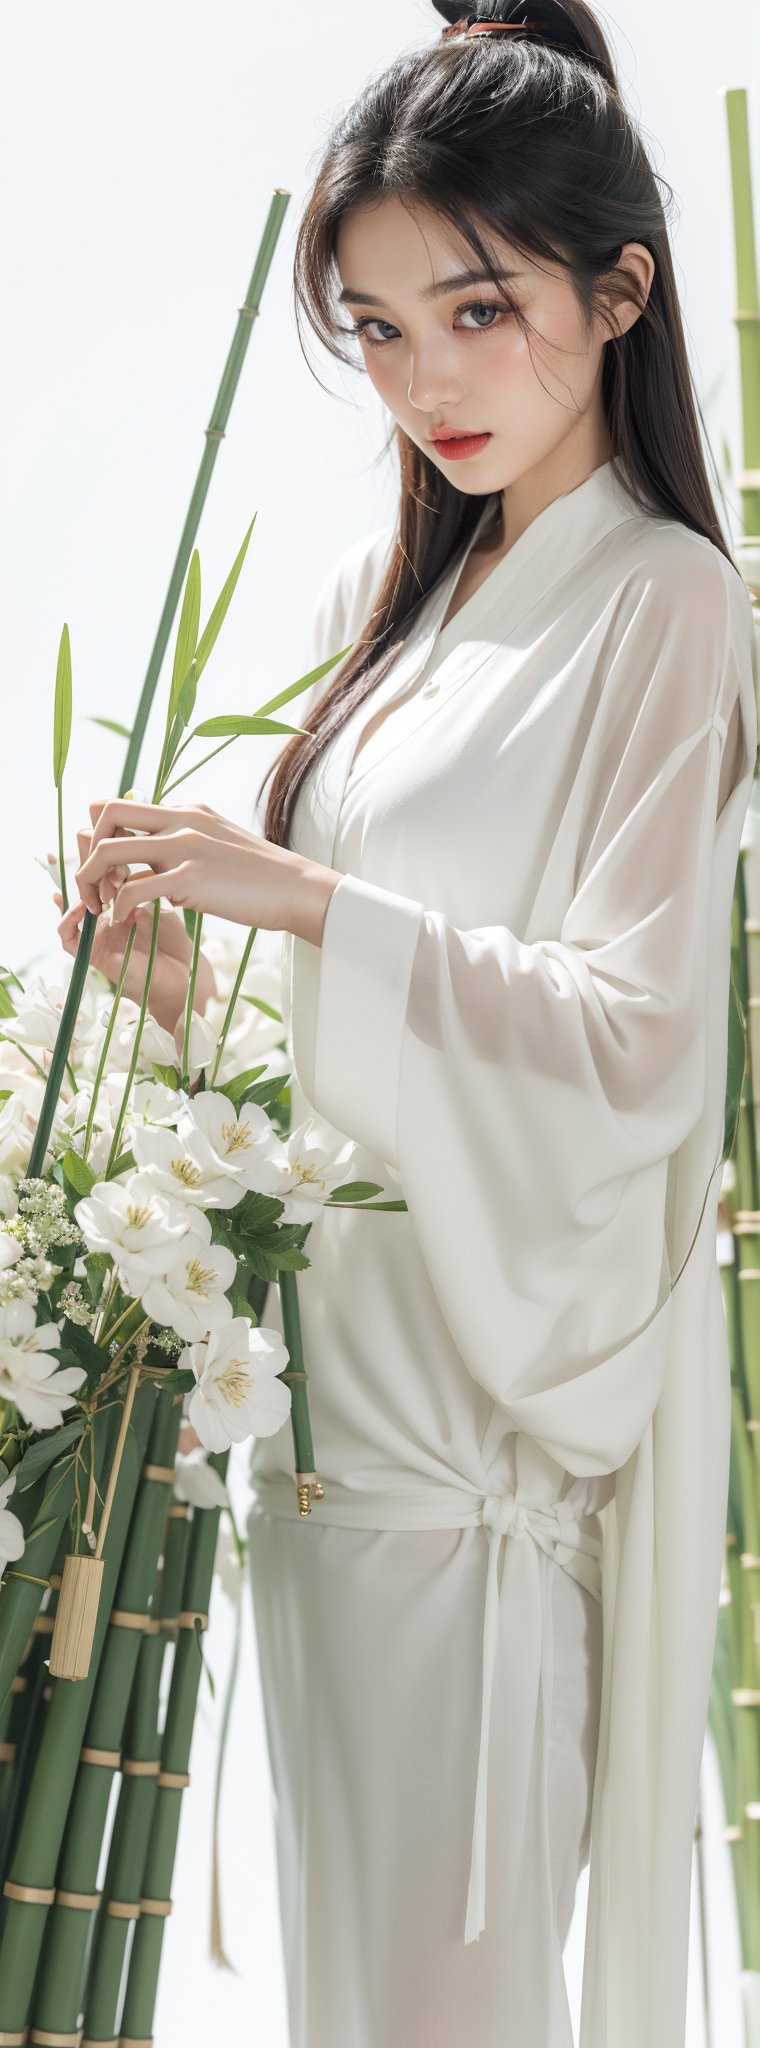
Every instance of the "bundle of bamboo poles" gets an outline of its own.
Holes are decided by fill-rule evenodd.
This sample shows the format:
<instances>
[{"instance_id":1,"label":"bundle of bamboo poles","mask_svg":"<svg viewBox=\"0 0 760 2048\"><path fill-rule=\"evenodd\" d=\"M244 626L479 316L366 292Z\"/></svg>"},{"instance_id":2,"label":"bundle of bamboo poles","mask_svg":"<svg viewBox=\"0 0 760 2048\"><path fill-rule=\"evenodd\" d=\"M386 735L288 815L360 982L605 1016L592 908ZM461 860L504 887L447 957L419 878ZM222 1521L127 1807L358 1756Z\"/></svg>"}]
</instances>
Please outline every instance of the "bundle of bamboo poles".
<instances>
[{"instance_id":1,"label":"bundle of bamboo poles","mask_svg":"<svg viewBox=\"0 0 760 2048\"><path fill-rule=\"evenodd\" d=\"M760 1291L760 1121L760 804L755 780L743 837L733 903L732 976L744 1028L730 1037L728 1103L736 1113L730 1148L726 1153L718 1217L718 1252L731 1363L732 1434L724 1578L718 1621L708 1720L720 1771L735 1891L741 1967L741 1992L745 2048L760 2048ZM734 225L743 449L743 465L735 479L741 498L744 531L734 553L753 602L760 677L760 314L746 91L725 92ZM707 2039L712 2040L711 2013L707 2011Z\"/></svg>"}]
</instances>

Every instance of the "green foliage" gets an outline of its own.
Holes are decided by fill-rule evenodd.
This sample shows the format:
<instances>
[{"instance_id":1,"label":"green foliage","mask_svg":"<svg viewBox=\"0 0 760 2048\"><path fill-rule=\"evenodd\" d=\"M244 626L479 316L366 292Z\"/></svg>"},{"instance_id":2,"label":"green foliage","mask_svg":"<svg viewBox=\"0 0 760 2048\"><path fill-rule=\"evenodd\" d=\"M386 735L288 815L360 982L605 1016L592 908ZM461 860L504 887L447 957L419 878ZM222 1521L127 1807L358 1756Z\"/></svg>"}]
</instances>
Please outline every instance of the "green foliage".
<instances>
[{"instance_id":1,"label":"green foliage","mask_svg":"<svg viewBox=\"0 0 760 2048\"><path fill-rule=\"evenodd\" d=\"M87 722L92 722L129 740L131 736L131 730L118 722L101 716L87 715Z\"/></svg>"},{"instance_id":2,"label":"green foliage","mask_svg":"<svg viewBox=\"0 0 760 2048\"><path fill-rule=\"evenodd\" d=\"M72 675L70 642L68 626L64 622L58 656L54 705L54 739L53 754L55 787L60 787L66 762L71 734L72 712Z\"/></svg>"},{"instance_id":3,"label":"green foliage","mask_svg":"<svg viewBox=\"0 0 760 2048\"><path fill-rule=\"evenodd\" d=\"M150 1062L154 1079L159 1083L175 1091L179 1090L179 1072L178 1068L156 1062Z\"/></svg>"},{"instance_id":4,"label":"green foliage","mask_svg":"<svg viewBox=\"0 0 760 2048\"><path fill-rule=\"evenodd\" d=\"M34 1483L43 1475L65 1450L79 1440L83 1433L85 1425L85 1417L81 1413L71 1421L41 1437L28 1448L16 1467L16 1484L14 1496Z\"/></svg>"}]
</instances>

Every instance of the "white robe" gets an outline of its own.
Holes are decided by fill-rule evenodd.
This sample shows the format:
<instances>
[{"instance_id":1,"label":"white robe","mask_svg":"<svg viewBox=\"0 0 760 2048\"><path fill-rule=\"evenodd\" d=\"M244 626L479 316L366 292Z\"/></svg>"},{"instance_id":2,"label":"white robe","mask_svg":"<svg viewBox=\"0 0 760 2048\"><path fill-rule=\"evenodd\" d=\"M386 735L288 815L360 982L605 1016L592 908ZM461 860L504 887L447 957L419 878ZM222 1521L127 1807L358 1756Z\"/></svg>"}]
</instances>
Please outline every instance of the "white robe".
<instances>
[{"instance_id":1,"label":"white robe","mask_svg":"<svg viewBox=\"0 0 760 2048\"><path fill-rule=\"evenodd\" d=\"M292 2048L573 2048L561 1955L579 1868L590 1857L580 2048L678 2048L684 2039L692 1839L723 1564L731 1383L715 1241L723 1130L732 895L757 746L752 610L737 569L684 524L643 514L607 464L543 509L441 632L465 548L427 598L385 678L321 756L299 792L290 845L341 872L318 947L284 936L282 1000L294 1062L293 1124L314 1110L330 1143L356 1142L345 1176L376 1179L408 1212L321 1212L306 1241L311 1264L298 1280L316 1464L326 1495L298 1522L289 1429L252 1446L251 1570L275 1802ZM345 549L320 591L309 658L314 665L365 631L396 533L390 525ZM409 694L368 739L351 767L358 736L377 708ZM274 1288L263 1321L281 1328Z\"/></svg>"}]
</instances>

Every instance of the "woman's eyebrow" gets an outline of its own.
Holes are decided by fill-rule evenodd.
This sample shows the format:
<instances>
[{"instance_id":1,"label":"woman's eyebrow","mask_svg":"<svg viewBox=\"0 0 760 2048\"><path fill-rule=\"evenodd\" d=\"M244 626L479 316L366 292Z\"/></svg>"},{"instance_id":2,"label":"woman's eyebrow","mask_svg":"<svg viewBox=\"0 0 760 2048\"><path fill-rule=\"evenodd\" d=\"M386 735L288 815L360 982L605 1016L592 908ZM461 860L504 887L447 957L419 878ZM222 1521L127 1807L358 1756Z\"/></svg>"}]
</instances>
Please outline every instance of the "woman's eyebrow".
<instances>
[{"instance_id":1,"label":"woman's eyebrow","mask_svg":"<svg viewBox=\"0 0 760 2048\"><path fill-rule=\"evenodd\" d=\"M518 270L501 270L496 272L474 269L468 269L446 279L437 281L423 289L419 296L424 300L432 300L471 284L486 282L495 282L515 277L521 274ZM372 294L358 291L346 286L339 293L339 303L343 304L353 301L381 305L386 302Z\"/></svg>"}]
</instances>

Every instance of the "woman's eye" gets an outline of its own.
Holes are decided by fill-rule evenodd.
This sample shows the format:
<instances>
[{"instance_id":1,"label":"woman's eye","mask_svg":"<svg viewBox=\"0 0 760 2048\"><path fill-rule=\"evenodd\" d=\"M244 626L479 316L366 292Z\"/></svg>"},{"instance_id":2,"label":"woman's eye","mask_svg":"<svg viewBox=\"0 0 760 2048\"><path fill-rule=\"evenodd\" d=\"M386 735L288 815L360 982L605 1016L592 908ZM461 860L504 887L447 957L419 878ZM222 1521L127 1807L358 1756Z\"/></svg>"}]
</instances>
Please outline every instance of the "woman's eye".
<instances>
[{"instance_id":1,"label":"woman's eye","mask_svg":"<svg viewBox=\"0 0 760 2048\"><path fill-rule=\"evenodd\" d=\"M485 314L490 316L485 324L466 329L467 332L488 332L509 314L506 310L501 308L492 302L472 302L457 309L457 316L468 313ZM383 320L378 316L363 316L354 323L348 332L357 337L363 337L371 347L382 348L394 336L373 336L369 331L371 326L389 327L393 324Z\"/></svg>"}]
</instances>

